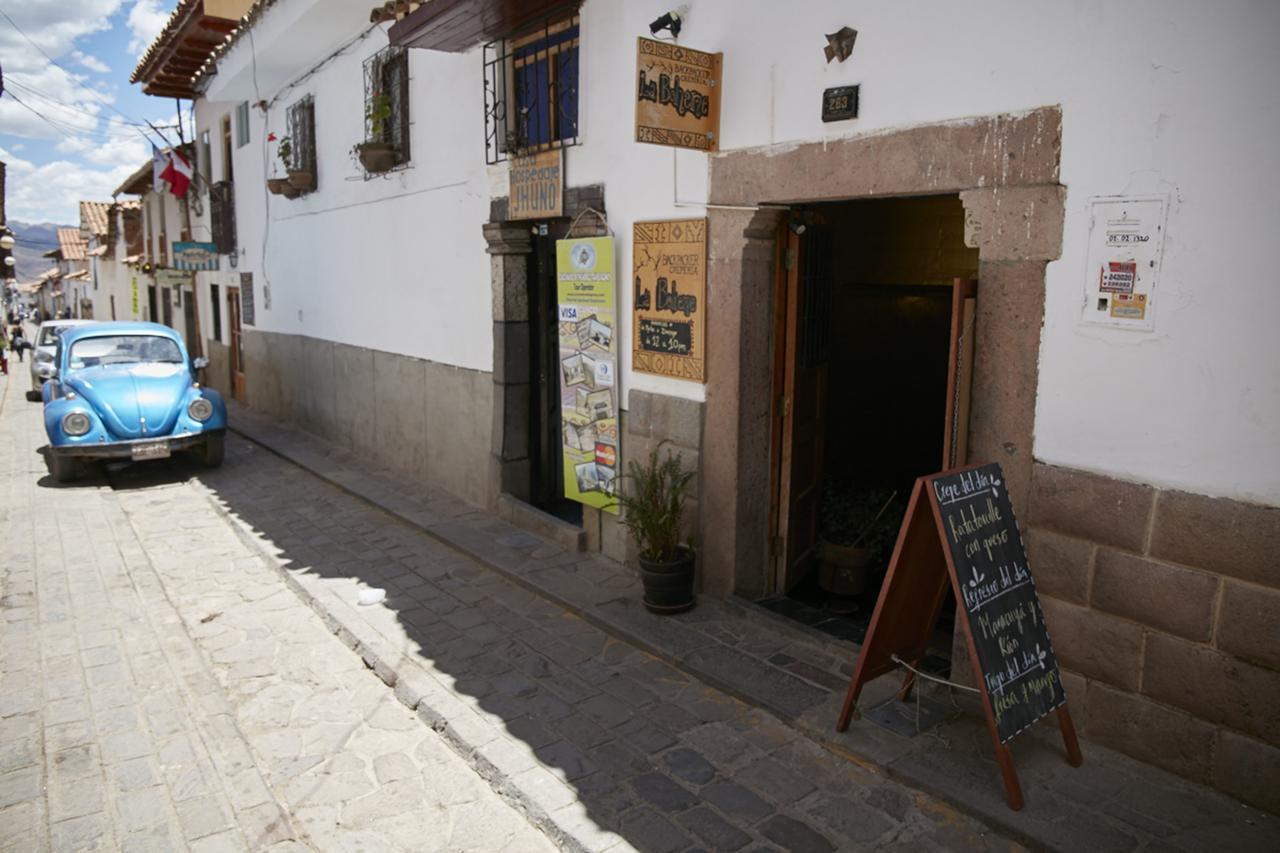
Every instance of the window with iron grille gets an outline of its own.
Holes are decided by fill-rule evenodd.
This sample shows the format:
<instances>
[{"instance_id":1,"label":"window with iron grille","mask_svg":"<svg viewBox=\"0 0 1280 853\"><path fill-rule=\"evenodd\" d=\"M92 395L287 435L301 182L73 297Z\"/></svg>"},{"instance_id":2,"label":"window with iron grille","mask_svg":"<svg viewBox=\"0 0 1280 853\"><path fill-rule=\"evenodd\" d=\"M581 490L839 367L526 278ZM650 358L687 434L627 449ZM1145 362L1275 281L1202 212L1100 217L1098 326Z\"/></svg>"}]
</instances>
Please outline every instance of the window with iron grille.
<instances>
[{"instance_id":1,"label":"window with iron grille","mask_svg":"<svg viewBox=\"0 0 1280 853\"><path fill-rule=\"evenodd\" d=\"M291 171L300 171L309 172L312 177L312 190L317 176L314 99L309 95L289 106L287 113L288 136L290 143L290 154L287 168Z\"/></svg>"},{"instance_id":2,"label":"window with iron grille","mask_svg":"<svg viewBox=\"0 0 1280 853\"><path fill-rule=\"evenodd\" d=\"M402 165L410 161L410 127L408 54L403 47L389 46L364 61L365 125L365 141L390 144L395 152L395 165Z\"/></svg>"},{"instance_id":3,"label":"window with iron grille","mask_svg":"<svg viewBox=\"0 0 1280 853\"><path fill-rule=\"evenodd\" d=\"M579 137L579 73L579 18L574 14L567 17L549 18L537 27L487 45L484 50L486 134L486 159L491 165L513 156L577 144Z\"/></svg>"},{"instance_id":4,"label":"window with iron grille","mask_svg":"<svg viewBox=\"0 0 1280 853\"><path fill-rule=\"evenodd\" d=\"M233 184L227 180L213 184L210 188L210 209L212 237L219 253L228 255L236 252L236 234L234 208Z\"/></svg>"}]
</instances>

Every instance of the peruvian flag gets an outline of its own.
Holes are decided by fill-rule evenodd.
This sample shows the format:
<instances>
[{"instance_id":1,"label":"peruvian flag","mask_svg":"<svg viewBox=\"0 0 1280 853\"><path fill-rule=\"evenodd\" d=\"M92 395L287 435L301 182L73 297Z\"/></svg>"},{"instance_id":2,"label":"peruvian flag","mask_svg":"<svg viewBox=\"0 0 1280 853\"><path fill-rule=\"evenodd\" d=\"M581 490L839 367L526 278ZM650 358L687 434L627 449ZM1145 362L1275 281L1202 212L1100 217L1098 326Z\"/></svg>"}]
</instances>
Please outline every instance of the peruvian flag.
<instances>
[{"instance_id":1,"label":"peruvian flag","mask_svg":"<svg viewBox=\"0 0 1280 853\"><path fill-rule=\"evenodd\" d=\"M190 184L193 173L190 163L178 151L170 151L167 165L159 177L169 185L169 189L177 197L184 197Z\"/></svg>"}]
</instances>

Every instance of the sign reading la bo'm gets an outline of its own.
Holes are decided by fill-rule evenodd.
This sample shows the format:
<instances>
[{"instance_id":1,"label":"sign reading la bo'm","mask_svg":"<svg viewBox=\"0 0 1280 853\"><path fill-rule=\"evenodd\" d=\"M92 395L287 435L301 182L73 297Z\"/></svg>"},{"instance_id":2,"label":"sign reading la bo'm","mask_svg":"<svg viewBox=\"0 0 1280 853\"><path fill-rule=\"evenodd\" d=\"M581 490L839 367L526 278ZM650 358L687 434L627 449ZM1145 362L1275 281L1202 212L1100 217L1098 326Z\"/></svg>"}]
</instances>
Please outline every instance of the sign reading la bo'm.
<instances>
[{"instance_id":1,"label":"sign reading la bo'm","mask_svg":"<svg viewBox=\"0 0 1280 853\"><path fill-rule=\"evenodd\" d=\"M563 157L561 148L523 156L511 158L509 174L509 219L516 220L527 219L554 218L562 215Z\"/></svg>"},{"instance_id":2,"label":"sign reading la bo'm","mask_svg":"<svg viewBox=\"0 0 1280 853\"><path fill-rule=\"evenodd\" d=\"M638 41L636 105L636 141L707 151L718 151L723 54L702 52L641 37Z\"/></svg>"}]
</instances>

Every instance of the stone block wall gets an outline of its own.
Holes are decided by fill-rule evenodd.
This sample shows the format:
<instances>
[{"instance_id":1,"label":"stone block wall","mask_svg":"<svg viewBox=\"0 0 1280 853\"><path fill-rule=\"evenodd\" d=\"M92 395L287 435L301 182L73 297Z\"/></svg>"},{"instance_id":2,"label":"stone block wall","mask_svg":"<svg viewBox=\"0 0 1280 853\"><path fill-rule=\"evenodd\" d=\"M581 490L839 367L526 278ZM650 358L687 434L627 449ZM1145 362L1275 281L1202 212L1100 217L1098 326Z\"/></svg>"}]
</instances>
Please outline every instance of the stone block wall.
<instances>
[{"instance_id":1,"label":"stone block wall","mask_svg":"<svg viewBox=\"0 0 1280 853\"><path fill-rule=\"evenodd\" d=\"M496 506L497 474L490 447L494 388L492 374L314 338L244 329L244 348L247 402L252 408L286 421L378 463L422 477L472 503L489 508Z\"/></svg>"},{"instance_id":2,"label":"stone block wall","mask_svg":"<svg viewBox=\"0 0 1280 853\"><path fill-rule=\"evenodd\" d=\"M703 418L703 404L695 401L632 389L629 395L628 408L622 411L620 427L622 434L621 458L624 475L632 460L644 464L652 450L665 440L669 443L659 452L662 459L667 451L681 456L683 465L688 469L700 470ZM616 515L584 507L584 525L588 534L588 549L601 551L609 558L635 565L636 547ZM696 477L687 504L684 518L687 535L694 537L696 546L699 518L698 483Z\"/></svg>"},{"instance_id":3,"label":"stone block wall","mask_svg":"<svg viewBox=\"0 0 1280 853\"><path fill-rule=\"evenodd\" d=\"M1280 509L1168 490L1037 463L1033 469L1025 537L1030 561L1075 716L1090 739L1198 782L1212 785L1256 806L1280 813Z\"/></svg>"}]
</instances>

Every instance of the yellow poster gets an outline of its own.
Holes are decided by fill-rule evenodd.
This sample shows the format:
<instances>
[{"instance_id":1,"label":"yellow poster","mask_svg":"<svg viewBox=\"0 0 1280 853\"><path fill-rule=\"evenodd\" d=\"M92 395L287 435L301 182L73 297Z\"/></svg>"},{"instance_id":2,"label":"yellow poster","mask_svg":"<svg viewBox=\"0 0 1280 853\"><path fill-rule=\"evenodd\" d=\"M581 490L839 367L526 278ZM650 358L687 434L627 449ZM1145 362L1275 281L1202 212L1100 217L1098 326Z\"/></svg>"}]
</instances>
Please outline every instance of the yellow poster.
<instances>
[{"instance_id":1,"label":"yellow poster","mask_svg":"<svg viewBox=\"0 0 1280 853\"><path fill-rule=\"evenodd\" d=\"M137 276L131 277L131 309L134 320L139 317L139 306L138 287Z\"/></svg>"},{"instance_id":2,"label":"yellow poster","mask_svg":"<svg viewBox=\"0 0 1280 853\"><path fill-rule=\"evenodd\" d=\"M620 463L619 448L616 339L617 318L614 273L614 248L611 236L557 240L557 276L561 405L565 494L570 499L617 514L614 497Z\"/></svg>"},{"instance_id":3,"label":"yellow poster","mask_svg":"<svg viewBox=\"0 0 1280 853\"><path fill-rule=\"evenodd\" d=\"M705 310L707 242L707 219L637 222L633 227L633 302L632 366L635 370L705 383Z\"/></svg>"}]
</instances>

